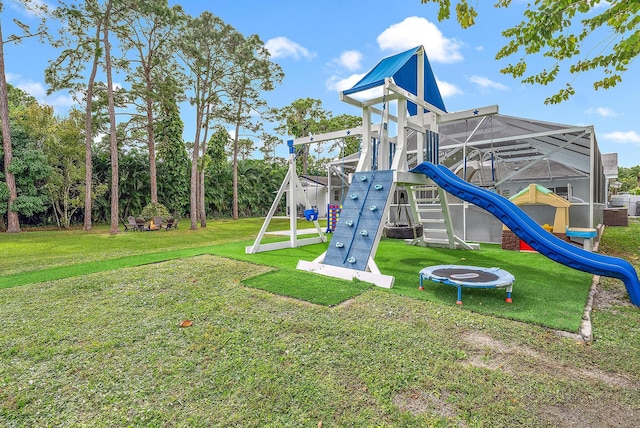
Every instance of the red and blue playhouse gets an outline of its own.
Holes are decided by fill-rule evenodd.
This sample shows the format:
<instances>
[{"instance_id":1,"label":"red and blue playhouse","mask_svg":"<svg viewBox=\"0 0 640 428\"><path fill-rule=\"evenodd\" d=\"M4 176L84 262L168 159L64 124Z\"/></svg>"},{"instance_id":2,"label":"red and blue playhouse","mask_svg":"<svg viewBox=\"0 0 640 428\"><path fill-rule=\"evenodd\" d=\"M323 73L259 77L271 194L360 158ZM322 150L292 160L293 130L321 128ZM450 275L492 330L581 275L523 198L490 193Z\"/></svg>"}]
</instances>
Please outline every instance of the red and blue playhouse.
<instances>
[{"instance_id":1,"label":"red and blue playhouse","mask_svg":"<svg viewBox=\"0 0 640 428\"><path fill-rule=\"evenodd\" d=\"M413 217L425 225L425 234L409 240L409 244L474 250L480 247L458 235L454 227L447 197L451 195L491 214L532 249L557 262L575 269L593 274L620 279L625 285L632 303L640 307L640 282L635 268L625 260L591 252L590 243L595 234L593 213L589 215L590 224L582 228L570 228L560 237L541 226L521 208L489 187L480 187L465 180L468 166L467 139L462 135L461 148L464 158L464 174L456 173L440 161L439 128L453 121L473 119L481 123L486 118L498 113L497 105L450 113L446 110L423 47L417 47L382 60L352 88L341 93L341 99L362 110L362 127L290 140L289 170L254 244L245 248L248 254L285 248L292 248L327 241L326 232L332 232L332 238L326 252L313 261L299 260L298 269L349 280L354 278L386 288L393 287L394 277L379 270L375 262L375 255L387 221L394 194L399 189L406 189ZM298 146L339 139L354 135L362 136L360 156L342 206L329 209L328 228L323 232L316 216L309 217L318 235L303 239L298 238L296 218L291 215L289 241L263 244L264 235L282 197L288 194L290 208L302 203L310 214L312 209L296 172L295 159ZM433 266L415 270L422 286L424 281L441 282L458 288L458 303L462 300L462 287L507 288L507 301L511 300L511 287L516 278L494 266ZM437 223L440 237L434 240L428 236L429 223ZM492 150L490 159L482 159L475 164L480 168L490 163L492 167L496 150ZM430 192L438 197L426 205L421 197ZM594 141L585 151L596 154ZM569 241L577 237L583 240L582 246ZM502 143L492 135L491 146Z\"/></svg>"}]
</instances>

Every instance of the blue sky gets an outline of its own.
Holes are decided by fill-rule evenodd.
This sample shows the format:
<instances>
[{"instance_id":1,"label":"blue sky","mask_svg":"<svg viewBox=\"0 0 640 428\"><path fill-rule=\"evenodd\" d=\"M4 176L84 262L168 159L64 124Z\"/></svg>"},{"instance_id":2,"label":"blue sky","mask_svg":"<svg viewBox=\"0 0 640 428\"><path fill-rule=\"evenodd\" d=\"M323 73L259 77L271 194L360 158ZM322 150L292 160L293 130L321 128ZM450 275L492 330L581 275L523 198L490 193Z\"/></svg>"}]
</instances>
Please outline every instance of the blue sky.
<instances>
[{"instance_id":1,"label":"blue sky","mask_svg":"<svg viewBox=\"0 0 640 428\"><path fill-rule=\"evenodd\" d=\"M271 52L273 61L281 66L285 74L284 82L265 97L274 108L286 106L296 99L309 97L321 100L324 108L336 115L345 113L359 115L359 110L339 100L339 91L347 89L383 58L419 45L424 45L448 112L498 104L501 114L570 125L594 125L601 153L618 153L620 166L630 167L640 164L640 122L637 118L640 89L640 67L637 60L623 77L623 82L613 89L595 91L592 87L593 75L570 76L576 94L569 101L556 105L544 105L544 99L563 87L566 80L561 79L547 87L525 85L498 71L519 56L496 62L495 53L506 43L500 31L519 23L527 1L514 0L510 9L494 9L492 1L473 2L479 13L475 27L462 31L455 21L438 22L436 5L422 5L420 0L325 0L321 1L281 0L169 0L171 4L181 4L187 13L197 17L205 9L220 17L245 35L258 34ZM74 102L64 92L45 96L44 68L59 53L34 41L27 41L19 45L4 48L8 82L32 94L40 101L54 106L59 114L64 114ZM36 18L27 14L12 1L6 1L1 17L4 38L16 30L10 19L17 17L26 22L36 22ZM182 114L185 125L185 140L193 139L193 109L183 105ZM532 71L547 65L541 57L530 57L528 61ZM279 155L286 152L284 142Z\"/></svg>"}]
</instances>

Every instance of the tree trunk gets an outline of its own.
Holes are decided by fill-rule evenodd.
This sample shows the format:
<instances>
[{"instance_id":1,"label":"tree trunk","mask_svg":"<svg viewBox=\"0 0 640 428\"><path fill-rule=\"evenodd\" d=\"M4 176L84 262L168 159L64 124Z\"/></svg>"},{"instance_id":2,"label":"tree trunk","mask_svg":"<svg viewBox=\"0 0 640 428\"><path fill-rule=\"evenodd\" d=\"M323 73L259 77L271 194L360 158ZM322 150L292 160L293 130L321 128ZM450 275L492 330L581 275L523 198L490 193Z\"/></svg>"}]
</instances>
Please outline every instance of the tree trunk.
<instances>
[{"instance_id":1,"label":"tree trunk","mask_svg":"<svg viewBox=\"0 0 640 428\"><path fill-rule=\"evenodd\" d=\"M110 122L110 144L111 166L111 218L110 233L115 234L119 233L119 176L118 153L118 148L116 130L115 107L113 92L112 67L111 61L109 40L108 36L109 30L109 16L112 5L112 0L109 0L105 14L104 42L105 52L105 68L107 79L108 109Z\"/></svg>"},{"instance_id":2,"label":"tree trunk","mask_svg":"<svg viewBox=\"0 0 640 428\"><path fill-rule=\"evenodd\" d=\"M199 179L198 204L200 224L201 227L207 227L206 217L205 194L205 170L206 166L203 159L206 159L206 154L208 134L209 125L210 109L210 104L208 104L204 122L205 126L204 136L202 142L202 148L201 146L202 155L201 159L203 160L199 174Z\"/></svg>"},{"instance_id":3,"label":"tree trunk","mask_svg":"<svg viewBox=\"0 0 640 428\"><path fill-rule=\"evenodd\" d=\"M147 113L147 123L148 145L150 168L150 180L151 202L156 203L158 202L157 181L156 166L155 143L153 124L153 104L150 96L151 88L151 82L147 78L147 95L146 99Z\"/></svg>"},{"instance_id":4,"label":"tree trunk","mask_svg":"<svg viewBox=\"0 0 640 428\"><path fill-rule=\"evenodd\" d=\"M12 210L13 203L17 197L17 189L14 175L9 171L9 167L12 161L12 144L11 140L8 105L8 92L5 72L4 55L4 42L2 38L2 30L0 24L0 115L4 156L4 167L5 181L9 191L7 218L7 232L16 233L21 231L19 221L18 213Z\"/></svg>"},{"instance_id":5,"label":"tree trunk","mask_svg":"<svg viewBox=\"0 0 640 428\"><path fill-rule=\"evenodd\" d=\"M94 54L94 58L92 68L87 87L85 118L85 191L84 218L83 231L89 231L92 229L92 142L93 138L92 117L92 112L93 90L98 67L99 55L98 57L101 26L98 22L96 33L96 50Z\"/></svg>"},{"instance_id":6,"label":"tree trunk","mask_svg":"<svg viewBox=\"0 0 640 428\"><path fill-rule=\"evenodd\" d=\"M194 141L194 145L192 153L191 175L190 184L190 230L197 230L198 204L198 178L199 176L198 171L199 149L200 130L202 125L202 111L198 106L196 114L196 131Z\"/></svg>"},{"instance_id":7,"label":"tree trunk","mask_svg":"<svg viewBox=\"0 0 640 428\"><path fill-rule=\"evenodd\" d=\"M237 221L239 217L238 196L238 137L240 125L238 120L236 124L234 143L233 152L233 208L232 206L233 214L233 219Z\"/></svg>"}]
</instances>

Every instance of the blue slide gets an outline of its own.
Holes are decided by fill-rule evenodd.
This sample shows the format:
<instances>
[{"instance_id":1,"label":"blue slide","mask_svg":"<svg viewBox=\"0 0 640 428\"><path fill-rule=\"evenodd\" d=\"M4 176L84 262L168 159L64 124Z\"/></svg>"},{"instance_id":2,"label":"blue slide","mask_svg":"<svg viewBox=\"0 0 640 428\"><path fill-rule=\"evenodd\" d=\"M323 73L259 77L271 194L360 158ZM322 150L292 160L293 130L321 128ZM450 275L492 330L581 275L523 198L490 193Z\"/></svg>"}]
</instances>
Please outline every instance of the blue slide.
<instances>
[{"instance_id":1,"label":"blue slide","mask_svg":"<svg viewBox=\"0 0 640 428\"><path fill-rule=\"evenodd\" d=\"M514 232L517 236L537 251L547 257L566 266L593 274L620 279L624 282L631 301L635 306L640 306L640 281L634 267L625 260L586 251L558 238L544 229L530 218L527 214L506 198L466 182L442 165L437 166L429 162L424 162L409 172L424 174L449 193L461 199L472 203L488 211Z\"/></svg>"}]
</instances>

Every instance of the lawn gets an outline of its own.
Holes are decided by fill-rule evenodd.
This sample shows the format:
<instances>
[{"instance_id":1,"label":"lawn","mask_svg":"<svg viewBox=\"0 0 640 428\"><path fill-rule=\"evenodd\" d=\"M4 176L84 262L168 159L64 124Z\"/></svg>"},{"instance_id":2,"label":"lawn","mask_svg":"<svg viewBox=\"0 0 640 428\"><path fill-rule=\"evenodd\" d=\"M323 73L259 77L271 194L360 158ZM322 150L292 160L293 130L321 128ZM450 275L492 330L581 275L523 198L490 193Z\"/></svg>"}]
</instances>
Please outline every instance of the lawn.
<instances>
[{"instance_id":1,"label":"lawn","mask_svg":"<svg viewBox=\"0 0 640 428\"><path fill-rule=\"evenodd\" d=\"M553 288L566 289L566 272L552 273L534 253L505 257L494 245L479 252L428 250L383 241L378 264L383 271L393 268L397 275L396 286L390 291L351 282L322 279L315 285L305 280L315 276L293 270L295 257L311 259L320 247L266 253L251 257L241 252L250 235L259 229L259 221L245 220L231 224L213 221L207 228L189 232L183 224L177 232L125 233L110 237L105 228L87 235L80 231L0 235L0 267L12 274L1 278L6 288L0 290L0 426L635 426L640 409L640 311L628 303L621 281L603 279L592 316L596 341L588 345L534 323L513 322L514 313L531 298L538 306L554 306L549 296ZM421 267L455 258L470 265L498 261L507 271L527 267L515 275L514 304L503 303L504 291L480 290L463 294L464 306L455 306L455 288L435 284L423 292L417 290L417 272ZM640 252L640 224L632 222L625 234L620 228L607 228L602 249L625 247L620 255L635 263ZM25 281L19 287L5 281L35 272L57 270L58 280ZM282 297L305 285L309 299ZM537 286L526 289L519 278L529 272ZM312 302L327 293L343 303ZM295 284L289 274L305 274L304 284ZM94 261L104 268L84 273ZM193 327L179 328L185 318L193 322ZM269 293L255 287L282 287Z\"/></svg>"},{"instance_id":2,"label":"lawn","mask_svg":"<svg viewBox=\"0 0 640 428\"><path fill-rule=\"evenodd\" d=\"M102 231L84 235L82 231L58 232L41 232L19 235L11 249L3 250L5 256L0 265L5 273L0 279L0 288L21 285L191 257L206 254L213 254L273 267L273 272L248 279L243 284L278 294L325 305L336 305L357 295L371 286L365 283L355 283L316 275L295 270L298 260L312 260L326 250L328 244L320 244L298 248L246 255L244 249L253 242L245 239L261 227L258 219L247 219L238 222L220 221L213 222L206 228L195 231L180 229L176 231L130 232L112 236ZM538 254L502 251L497 245L483 244L480 251L467 251L423 248L407 246L402 240L382 239L375 261L383 272L397 277L392 292L422 300L436 301L449 304L456 301L456 288L444 285L428 283L425 291L418 291L419 270L426 266L442 264L456 264L486 267L502 267L516 276L512 305L504 303L504 290L478 289L465 289L463 293L464 309L490 314L572 332L578 332L591 283L591 276L556 263ZM286 220L280 218L269 230L287 229ZM540 280L543 278L562 278L561 282ZM287 237L271 237L272 241ZM38 240L37 233L44 233Z\"/></svg>"}]
</instances>

